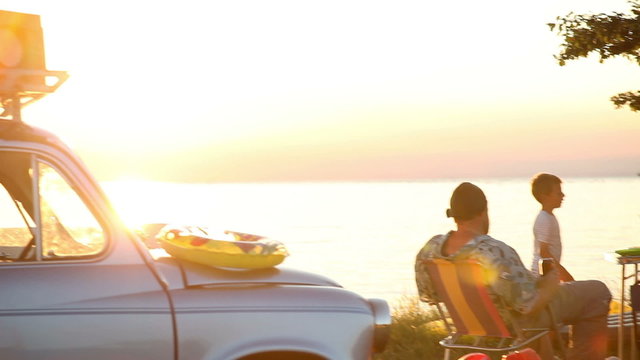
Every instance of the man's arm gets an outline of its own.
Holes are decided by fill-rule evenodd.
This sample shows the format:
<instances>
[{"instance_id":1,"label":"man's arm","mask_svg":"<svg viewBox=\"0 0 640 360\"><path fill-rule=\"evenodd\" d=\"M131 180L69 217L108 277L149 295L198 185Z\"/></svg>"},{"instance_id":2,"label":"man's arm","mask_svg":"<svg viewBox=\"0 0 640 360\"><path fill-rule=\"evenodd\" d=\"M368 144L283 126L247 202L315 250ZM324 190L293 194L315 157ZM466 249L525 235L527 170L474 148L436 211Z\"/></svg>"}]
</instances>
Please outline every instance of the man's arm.
<instances>
[{"instance_id":1,"label":"man's arm","mask_svg":"<svg viewBox=\"0 0 640 360\"><path fill-rule=\"evenodd\" d=\"M545 275L541 277L537 284L538 292L535 299L529 308L529 309L522 313L527 314L535 313L544 308L551 300L554 296L560 285L559 272L557 269L557 263L555 263L553 269Z\"/></svg>"},{"instance_id":2,"label":"man's arm","mask_svg":"<svg viewBox=\"0 0 640 360\"><path fill-rule=\"evenodd\" d=\"M555 275L549 276L545 281L539 280L528 270L524 266L519 256L515 250L509 246L499 241L487 243L489 246L481 247L481 250L488 250L480 259L488 260L487 267L494 268L497 275L497 280L493 281L491 286L495 294L502 298L509 307L520 313L526 314L537 308L545 305L554 292L554 276L558 284L557 271L554 271ZM541 293L540 287L547 289ZM499 247L500 251L495 251L495 247Z\"/></svg>"}]
</instances>

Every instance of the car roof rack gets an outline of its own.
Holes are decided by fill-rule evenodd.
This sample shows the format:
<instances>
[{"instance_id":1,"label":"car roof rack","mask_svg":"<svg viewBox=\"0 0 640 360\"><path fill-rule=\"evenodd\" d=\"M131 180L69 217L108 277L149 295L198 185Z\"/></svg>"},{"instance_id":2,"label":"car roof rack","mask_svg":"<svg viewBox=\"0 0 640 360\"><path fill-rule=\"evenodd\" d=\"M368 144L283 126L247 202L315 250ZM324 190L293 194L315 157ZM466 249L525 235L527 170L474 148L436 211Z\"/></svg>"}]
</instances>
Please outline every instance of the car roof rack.
<instances>
[{"instance_id":1,"label":"car roof rack","mask_svg":"<svg viewBox=\"0 0 640 360\"><path fill-rule=\"evenodd\" d=\"M47 95L56 91L58 87L67 80L69 74L65 71L55 71L35 69L0 69L0 119L10 119L22 122L21 113L21 108L38 100Z\"/></svg>"},{"instance_id":2,"label":"car roof rack","mask_svg":"<svg viewBox=\"0 0 640 360\"><path fill-rule=\"evenodd\" d=\"M46 95L55 91L69 77L65 71L48 71L46 65L43 33L41 25L40 15L0 10L0 59L0 119L22 121L21 114L21 108L40 99Z\"/></svg>"}]
</instances>

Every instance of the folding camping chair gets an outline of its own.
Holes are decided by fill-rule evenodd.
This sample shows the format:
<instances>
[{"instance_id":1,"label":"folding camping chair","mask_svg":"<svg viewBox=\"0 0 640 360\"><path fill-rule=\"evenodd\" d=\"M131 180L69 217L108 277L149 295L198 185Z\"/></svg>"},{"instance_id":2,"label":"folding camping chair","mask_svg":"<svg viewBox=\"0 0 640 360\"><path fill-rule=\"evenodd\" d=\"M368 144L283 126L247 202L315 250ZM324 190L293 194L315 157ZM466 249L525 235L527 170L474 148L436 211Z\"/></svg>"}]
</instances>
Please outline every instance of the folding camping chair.
<instances>
[{"instance_id":1,"label":"folding camping chair","mask_svg":"<svg viewBox=\"0 0 640 360\"><path fill-rule=\"evenodd\" d=\"M424 261L426 270L438 299L430 299L429 304L435 305L449 335L439 343L445 348L445 360L449 359L451 349L464 349L477 351L506 352L524 348L535 341L553 333L559 349L560 357L565 358L564 344L561 339L551 310L548 308L553 326L546 328L524 328L520 326L515 318L509 315L505 305L501 300L495 301L491 294L491 289L488 285L489 280L487 271L479 262L471 260L450 261L442 259L428 259ZM444 304L449 316L445 316L441 304ZM505 310L500 313L499 309Z\"/></svg>"}]
</instances>

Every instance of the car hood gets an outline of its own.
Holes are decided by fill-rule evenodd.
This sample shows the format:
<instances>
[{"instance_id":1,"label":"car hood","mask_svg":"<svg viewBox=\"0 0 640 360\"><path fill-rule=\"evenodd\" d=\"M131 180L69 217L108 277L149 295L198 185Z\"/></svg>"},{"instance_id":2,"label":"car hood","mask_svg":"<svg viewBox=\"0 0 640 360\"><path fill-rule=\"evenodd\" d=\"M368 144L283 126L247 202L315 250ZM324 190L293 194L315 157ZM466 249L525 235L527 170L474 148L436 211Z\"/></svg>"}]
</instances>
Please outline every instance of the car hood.
<instances>
[{"instance_id":1,"label":"car hood","mask_svg":"<svg viewBox=\"0 0 640 360\"><path fill-rule=\"evenodd\" d=\"M317 274L280 266L263 269L242 269L220 268L202 265L195 263L174 258L170 256L154 256L157 265L160 271L170 278L176 278L170 275L179 270L179 272L185 287L201 286L213 286L269 284L308 285L336 287L343 287L330 278ZM175 284L175 280L170 282Z\"/></svg>"}]
</instances>

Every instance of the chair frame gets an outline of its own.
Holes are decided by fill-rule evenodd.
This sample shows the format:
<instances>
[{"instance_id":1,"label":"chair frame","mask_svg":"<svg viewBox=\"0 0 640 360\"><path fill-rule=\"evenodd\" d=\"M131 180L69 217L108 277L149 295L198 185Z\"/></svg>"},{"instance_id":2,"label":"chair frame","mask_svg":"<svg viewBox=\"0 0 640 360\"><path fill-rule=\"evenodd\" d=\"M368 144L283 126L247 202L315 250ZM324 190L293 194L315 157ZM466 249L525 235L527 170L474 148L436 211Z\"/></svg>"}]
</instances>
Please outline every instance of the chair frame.
<instances>
[{"instance_id":1,"label":"chair frame","mask_svg":"<svg viewBox=\"0 0 640 360\"><path fill-rule=\"evenodd\" d=\"M444 360L449 360L451 349L461 349L473 351L505 352L521 349L537 340L541 340L546 336L554 335L561 358L565 358L565 345L560 336L559 326L549 306L545 307L550 317L552 326L543 328L526 328L521 326L515 317L509 315L509 311L498 311L509 309L503 300L496 296L490 296L492 292L489 285L486 270L480 262L473 260L462 260L452 261L444 259L428 259L422 260L433 285L438 299L430 299L427 303L436 307L439 315L445 326L448 336L438 343L445 348ZM469 302L464 295L469 294L477 291L478 301ZM473 344L460 342L463 337L469 337L473 340ZM497 345L487 345L487 340L497 341ZM474 318L469 327L465 322L470 317ZM441 272L447 272L444 279L440 277ZM487 320L491 320L495 323L488 324ZM447 310L446 314L443 309L443 305ZM469 269L462 267L469 265Z\"/></svg>"}]
</instances>

